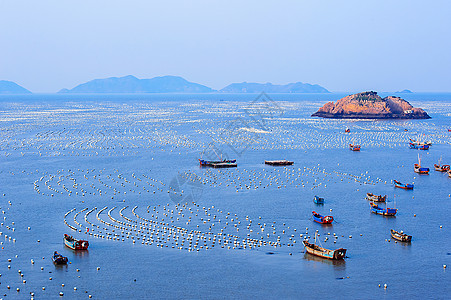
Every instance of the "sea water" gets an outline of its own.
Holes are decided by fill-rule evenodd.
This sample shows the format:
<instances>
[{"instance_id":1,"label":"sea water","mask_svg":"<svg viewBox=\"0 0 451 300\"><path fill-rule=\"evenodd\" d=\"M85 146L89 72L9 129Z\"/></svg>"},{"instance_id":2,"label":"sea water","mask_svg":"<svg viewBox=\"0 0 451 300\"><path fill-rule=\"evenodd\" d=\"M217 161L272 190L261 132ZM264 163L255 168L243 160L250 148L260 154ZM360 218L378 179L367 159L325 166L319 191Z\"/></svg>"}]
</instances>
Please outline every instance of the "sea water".
<instances>
[{"instance_id":1,"label":"sea water","mask_svg":"<svg viewBox=\"0 0 451 300\"><path fill-rule=\"evenodd\" d=\"M215 298L347 298L368 299L393 298L450 299L451 240L449 216L451 212L451 177L433 170L433 163L451 164L451 94L402 94L413 106L424 108L433 119L425 120L334 120L309 117L326 102L337 100L347 94L218 94L184 95L147 94L143 95L36 95L0 97L0 242L0 298L7 299L41 299L59 299L61 292L68 299L110 299L183 298L194 299ZM318 242L328 249L347 248L345 261L324 260L306 253L301 243L305 237L313 240L317 231ZM387 195L387 206L399 209L395 218L371 214L366 192ZM197 159L237 159L238 168L230 169L201 169ZM75 252L63 245L64 232L90 242L89 251ZM396 242L390 238L390 229L401 230L413 236L411 244ZM327 226L313 223L311 211L334 216L334 224ZM429 151L408 149L409 138L433 142ZM55 250L68 257L70 262L67 266L54 266L50 258ZM264 160L285 159L294 161L293 166L279 167L265 165ZM415 174L412 167L420 155L422 166L431 168L430 175ZM394 189L393 179L416 185L413 191ZM349 151L349 143L361 144L361 152ZM325 199L325 205L313 204L315 194Z\"/></svg>"}]
</instances>

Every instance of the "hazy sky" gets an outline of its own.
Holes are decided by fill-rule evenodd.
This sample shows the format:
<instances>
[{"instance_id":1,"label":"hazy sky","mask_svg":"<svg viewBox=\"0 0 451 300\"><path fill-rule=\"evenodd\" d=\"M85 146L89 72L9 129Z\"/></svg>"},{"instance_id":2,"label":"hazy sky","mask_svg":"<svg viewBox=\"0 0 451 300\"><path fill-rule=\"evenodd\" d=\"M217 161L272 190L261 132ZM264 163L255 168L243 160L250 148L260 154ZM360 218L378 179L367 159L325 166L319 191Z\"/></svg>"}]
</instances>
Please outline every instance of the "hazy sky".
<instances>
[{"instance_id":1,"label":"hazy sky","mask_svg":"<svg viewBox=\"0 0 451 300\"><path fill-rule=\"evenodd\" d=\"M332 91L361 91L365 90L390 91L409 89L417 92L434 91L451 91L451 1L375 0L246 1L198 1L76 0L37 1L0 0L0 79L13 81L35 92L55 92L62 88L70 88L92 79L132 74L140 78L149 78L162 75L180 75L188 80L219 89L232 82L270 82L280 84L299 81L319 84Z\"/></svg>"}]
</instances>

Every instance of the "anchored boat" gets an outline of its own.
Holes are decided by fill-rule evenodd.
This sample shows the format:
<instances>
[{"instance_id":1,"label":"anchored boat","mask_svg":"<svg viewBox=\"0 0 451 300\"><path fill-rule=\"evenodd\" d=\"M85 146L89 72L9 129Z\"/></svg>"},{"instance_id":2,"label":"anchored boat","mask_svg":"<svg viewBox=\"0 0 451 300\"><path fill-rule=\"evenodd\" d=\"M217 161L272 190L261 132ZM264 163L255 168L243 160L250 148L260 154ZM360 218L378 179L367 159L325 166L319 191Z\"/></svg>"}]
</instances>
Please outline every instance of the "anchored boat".
<instances>
[{"instance_id":1,"label":"anchored boat","mask_svg":"<svg viewBox=\"0 0 451 300\"><path fill-rule=\"evenodd\" d=\"M436 171L442 172L446 172L450 170L450 165L441 165L441 157L438 164L434 164L434 167Z\"/></svg>"},{"instance_id":2,"label":"anchored boat","mask_svg":"<svg viewBox=\"0 0 451 300\"><path fill-rule=\"evenodd\" d=\"M324 204L324 198L322 198L318 196L315 195L313 201L315 202L313 203L320 204Z\"/></svg>"},{"instance_id":3,"label":"anchored boat","mask_svg":"<svg viewBox=\"0 0 451 300\"><path fill-rule=\"evenodd\" d=\"M305 248L308 253L317 256L324 258L335 260L337 260L344 259L346 254L347 249L341 248L334 250L324 248L316 244L316 232L315 234L315 243L311 243L307 240L304 240L303 243Z\"/></svg>"},{"instance_id":4,"label":"anchored boat","mask_svg":"<svg viewBox=\"0 0 451 300\"><path fill-rule=\"evenodd\" d=\"M406 234L401 231L399 232L392 229L390 230L392 238L398 240L398 241L407 242L411 242L412 236Z\"/></svg>"},{"instance_id":5,"label":"anchored boat","mask_svg":"<svg viewBox=\"0 0 451 300\"><path fill-rule=\"evenodd\" d=\"M283 160L265 160L265 164L277 166L289 165L293 165L294 162L293 161Z\"/></svg>"},{"instance_id":6,"label":"anchored boat","mask_svg":"<svg viewBox=\"0 0 451 300\"><path fill-rule=\"evenodd\" d=\"M89 245L89 242L85 240L80 240L76 239L73 237L66 234L64 234L64 242L66 246L74 250L87 250Z\"/></svg>"},{"instance_id":7,"label":"anchored boat","mask_svg":"<svg viewBox=\"0 0 451 300\"><path fill-rule=\"evenodd\" d=\"M384 196L380 195L375 195L371 193L367 193L366 199L374 202L385 202L386 200L387 195Z\"/></svg>"},{"instance_id":8,"label":"anchored boat","mask_svg":"<svg viewBox=\"0 0 451 300\"><path fill-rule=\"evenodd\" d=\"M397 209L395 208L382 208L372 202L370 202L370 208L373 213L382 215L387 216L395 216L397 212Z\"/></svg>"},{"instance_id":9,"label":"anchored boat","mask_svg":"<svg viewBox=\"0 0 451 300\"><path fill-rule=\"evenodd\" d=\"M312 211L313 216L313 220L318 223L323 224L331 224L333 221L334 220L332 216L323 216L314 211Z\"/></svg>"},{"instance_id":10,"label":"anchored boat","mask_svg":"<svg viewBox=\"0 0 451 300\"><path fill-rule=\"evenodd\" d=\"M53 260L54 264L67 264L68 260L68 258L63 256L56 251L55 251L52 257L52 262Z\"/></svg>"},{"instance_id":11,"label":"anchored boat","mask_svg":"<svg viewBox=\"0 0 451 300\"><path fill-rule=\"evenodd\" d=\"M422 145L411 143L409 143L409 147L412 149L427 150L429 149L429 145Z\"/></svg>"},{"instance_id":12,"label":"anchored boat","mask_svg":"<svg viewBox=\"0 0 451 300\"><path fill-rule=\"evenodd\" d=\"M414 188L414 184L404 184L396 180L394 180L395 187L405 189L412 189Z\"/></svg>"},{"instance_id":13,"label":"anchored boat","mask_svg":"<svg viewBox=\"0 0 451 300\"><path fill-rule=\"evenodd\" d=\"M199 159L200 166L203 167L223 168L232 167L237 167L236 160L237 159L229 160L225 160L227 159L215 161Z\"/></svg>"},{"instance_id":14,"label":"anchored boat","mask_svg":"<svg viewBox=\"0 0 451 300\"><path fill-rule=\"evenodd\" d=\"M414 164L414 170L416 173L423 174L429 174L429 168L427 168L421 167L421 159L419 155L418 156L418 164Z\"/></svg>"},{"instance_id":15,"label":"anchored boat","mask_svg":"<svg viewBox=\"0 0 451 300\"><path fill-rule=\"evenodd\" d=\"M349 144L350 150L355 151L360 151L361 147L360 145L354 144Z\"/></svg>"}]
</instances>

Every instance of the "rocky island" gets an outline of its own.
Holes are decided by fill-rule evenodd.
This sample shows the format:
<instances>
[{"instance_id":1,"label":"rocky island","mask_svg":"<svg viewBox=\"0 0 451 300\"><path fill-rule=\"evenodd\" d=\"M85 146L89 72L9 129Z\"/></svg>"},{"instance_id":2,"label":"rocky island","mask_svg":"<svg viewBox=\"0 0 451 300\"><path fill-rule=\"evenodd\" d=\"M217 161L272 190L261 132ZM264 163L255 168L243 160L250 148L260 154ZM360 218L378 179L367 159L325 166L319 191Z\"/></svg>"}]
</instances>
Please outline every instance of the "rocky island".
<instances>
[{"instance_id":1,"label":"rocky island","mask_svg":"<svg viewBox=\"0 0 451 300\"><path fill-rule=\"evenodd\" d=\"M328 102L315 113L312 116L327 118L348 119L429 119L430 117L422 108L415 108L408 102L400 97L390 96L382 98L375 91L368 91L347 96L335 102Z\"/></svg>"}]
</instances>

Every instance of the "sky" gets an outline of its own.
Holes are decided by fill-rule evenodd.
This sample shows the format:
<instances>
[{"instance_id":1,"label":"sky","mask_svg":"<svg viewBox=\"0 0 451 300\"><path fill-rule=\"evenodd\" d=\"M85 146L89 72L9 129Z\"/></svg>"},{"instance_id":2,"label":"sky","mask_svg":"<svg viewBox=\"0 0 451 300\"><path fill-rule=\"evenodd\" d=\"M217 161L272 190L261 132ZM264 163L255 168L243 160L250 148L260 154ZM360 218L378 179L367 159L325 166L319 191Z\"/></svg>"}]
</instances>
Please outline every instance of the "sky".
<instances>
[{"instance_id":1,"label":"sky","mask_svg":"<svg viewBox=\"0 0 451 300\"><path fill-rule=\"evenodd\" d=\"M331 91L350 92L373 90L381 92L407 89L417 92L451 92L451 1L359 0L234 1L196 0L185 1L117 0L55 0L0 0L0 79L13 81L34 92L52 93L64 88L70 88L92 79L133 75L139 78L149 78L165 75L179 75L190 81L220 89L233 82L253 82L281 84L300 81L306 83L319 84Z\"/></svg>"}]
</instances>

